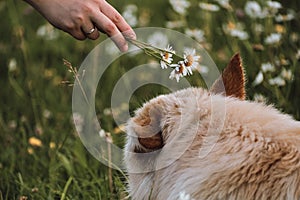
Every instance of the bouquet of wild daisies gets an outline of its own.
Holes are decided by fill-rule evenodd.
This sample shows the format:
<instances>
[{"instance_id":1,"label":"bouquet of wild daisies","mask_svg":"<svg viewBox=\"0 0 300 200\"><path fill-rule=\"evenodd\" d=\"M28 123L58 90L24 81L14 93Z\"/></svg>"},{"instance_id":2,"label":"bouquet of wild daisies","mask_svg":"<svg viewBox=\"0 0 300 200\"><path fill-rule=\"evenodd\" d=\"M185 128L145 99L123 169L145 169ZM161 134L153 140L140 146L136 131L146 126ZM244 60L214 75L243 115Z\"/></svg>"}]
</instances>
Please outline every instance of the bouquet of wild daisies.
<instances>
[{"instance_id":1,"label":"bouquet of wild daisies","mask_svg":"<svg viewBox=\"0 0 300 200\"><path fill-rule=\"evenodd\" d=\"M146 43L137 40L131 39L128 38L127 40L134 45L143 50L146 54L151 56L160 60L160 65L162 69L166 69L169 67L173 69L170 74L169 78L171 79L175 79L178 83L180 79L181 78L188 75L192 75L194 70L196 70L199 65L200 60L200 56L196 54L196 50L194 49L190 49L185 51L183 57L177 55L176 53L170 45L164 49L158 48Z\"/></svg>"}]
</instances>

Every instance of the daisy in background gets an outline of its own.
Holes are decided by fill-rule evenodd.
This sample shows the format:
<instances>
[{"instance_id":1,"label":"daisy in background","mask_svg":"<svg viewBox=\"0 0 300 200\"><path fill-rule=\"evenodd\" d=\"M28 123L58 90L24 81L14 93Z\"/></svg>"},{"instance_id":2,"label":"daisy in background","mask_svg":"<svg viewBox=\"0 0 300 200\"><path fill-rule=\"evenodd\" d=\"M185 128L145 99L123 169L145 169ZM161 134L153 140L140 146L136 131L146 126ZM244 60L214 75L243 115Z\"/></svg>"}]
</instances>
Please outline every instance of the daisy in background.
<instances>
[{"instance_id":1,"label":"daisy in background","mask_svg":"<svg viewBox=\"0 0 300 200\"><path fill-rule=\"evenodd\" d=\"M170 3L174 11L181 15L185 15L187 10L190 6L190 2L186 0L169 0Z\"/></svg>"},{"instance_id":2,"label":"daisy in background","mask_svg":"<svg viewBox=\"0 0 300 200\"><path fill-rule=\"evenodd\" d=\"M279 43L282 37L282 34L278 33L271 33L270 35L265 38L265 44L271 45Z\"/></svg>"},{"instance_id":3,"label":"daisy in background","mask_svg":"<svg viewBox=\"0 0 300 200\"><path fill-rule=\"evenodd\" d=\"M266 73L266 72L270 71L268 72L274 72L276 70L274 65L269 62L265 63L262 63L261 67L262 71Z\"/></svg>"},{"instance_id":4,"label":"daisy in background","mask_svg":"<svg viewBox=\"0 0 300 200\"><path fill-rule=\"evenodd\" d=\"M205 41L204 32L203 30L196 28L192 29L188 28L185 30L185 34L196 39L199 42L203 42Z\"/></svg>"},{"instance_id":5,"label":"daisy in background","mask_svg":"<svg viewBox=\"0 0 300 200\"><path fill-rule=\"evenodd\" d=\"M173 58L172 57L174 53L175 55L175 51L172 48L172 46L168 45L168 47L164 49L167 50L160 53L160 54L162 58L160 61L161 68L164 69L168 68L168 64L169 65L173 62Z\"/></svg>"},{"instance_id":6,"label":"daisy in background","mask_svg":"<svg viewBox=\"0 0 300 200\"><path fill-rule=\"evenodd\" d=\"M267 7L270 15L275 15L278 11L278 10L282 8L282 6L280 2L274 1L267 1L266 4L267 2Z\"/></svg>"},{"instance_id":7,"label":"daisy in background","mask_svg":"<svg viewBox=\"0 0 300 200\"><path fill-rule=\"evenodd\" d=\"M275 17L275 21L277 22L281 22L290 21L294 19L296 14L295 15L295 11L291 9L290 8L287 12L287 14L283 15L284 14L279 14L276 16Z\"/></svg>"},{"instance_id":8,"label":"daisy in background","mask_svg":"<svg viewBox=\"0 0 300 200\"><path fill-rule=\"evenodd\" d=\"M247 1L246 5L245 3L245 8L244 8L246 15L247 15L251 18L256 19L254 18L258 18L262 19L266 17L267 15L266 11L268 10L263 10L260 5L260 4L255 1Z\"/></svg>"},{"instance_id":9,"label":"daisy in background","mask_svg":"<svg viewBox=\"0 0 300 200\"><path fill-rule=\"evenodd\" d=\"M199 7L204 10L214 12L216 12L220 10L219 6L215 5L216 4L206 3L201 3L203 2L199 3Z\"/></svg>"},{"instance_id":10,"label":"daisy in background","mask_svg":"<svg viewBox=\"0 0 300 200\"><path fill-rule=\"evenodd\" d=\"M216 2L222 7L228 10L232 11L232 8L229 2L229 0L215 0L215 2Z\"/></svg>"},{"instance_id":11,"label":"daisy in background","mask_svg":"<svg viewBox=\"0 0 300 200\"><path fill-rule=\"evenodd\" d=\"M194 71L197 67L199 64L200 56L196 55L196 53L195 49L186 49L184 53L184 61L183 61L185 66L188 71L188 74L190 75L194 74L191 72Z\"/></svg>"},{"instance_id":12,"label":"daisy in background","mask_svg":"<svg viewBox=\"0 0 300 200\"><path fill-rule=\"evenodd\" d=\"M249 36L247 32L242 29L244 29L244 25L240 23L235 23L231 21L227 22L229 23L223 25L223 29L225 33L233 37L235 37L241 40L246 40L250 37Z\"/></svg>"}]
</instances>

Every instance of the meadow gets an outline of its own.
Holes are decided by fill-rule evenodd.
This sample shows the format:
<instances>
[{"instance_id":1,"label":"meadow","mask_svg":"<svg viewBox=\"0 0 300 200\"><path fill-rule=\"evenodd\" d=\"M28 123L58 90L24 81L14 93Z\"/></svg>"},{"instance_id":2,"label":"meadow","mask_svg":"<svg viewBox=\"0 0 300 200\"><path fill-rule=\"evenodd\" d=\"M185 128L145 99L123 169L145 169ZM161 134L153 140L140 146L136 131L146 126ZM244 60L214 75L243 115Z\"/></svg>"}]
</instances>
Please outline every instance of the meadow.
<instances>
[{"instance_id":1,"label":"meadow","mask_svg":"<svg viewBox=\"0 0 300 200\"><path fill-rule=\"evenodd\" d=\"M108 37L103 34L97 41L77 41L67 34L54 28L32 8L22 1L8 0L0 2L0 16L1 20L0 37L0 141L0 200L25 199L121 199L127 198L126 187L126 173L105 166L91 155L84 147L76 132L72 116L72 90L74 75L64 63L64 59L70 62L74 68L78 68L91 50ZM143 1L132 0L124 1L111 0L110 3L120 11L132 27L161 27L176 30L187 35L200 43L213 59L219 68L223 69L233 54L239 51L242 56L247 78L247 99L266 102L300 121L300 1L287 0L283 1L240 1L218 0L211 1L179 0L159 1L161 0ZM101 88L101 97L97 96L96 106L98 119L107 138L113 143L121 147L124 145L125 134L115 123L110 111L110 99L114 84L121 75L137 64L153 62L149 56L142 53L130 58L122 57L112 64L101 81L106 82L105 87ZM138 90L132 98L130 104L119 108L120 110L129 108L131 112L147 100L166 91L156 85L146 85ZM190 83L196 86L200 84L195 77L190 77Z\"/></svg>"}]
</instances>

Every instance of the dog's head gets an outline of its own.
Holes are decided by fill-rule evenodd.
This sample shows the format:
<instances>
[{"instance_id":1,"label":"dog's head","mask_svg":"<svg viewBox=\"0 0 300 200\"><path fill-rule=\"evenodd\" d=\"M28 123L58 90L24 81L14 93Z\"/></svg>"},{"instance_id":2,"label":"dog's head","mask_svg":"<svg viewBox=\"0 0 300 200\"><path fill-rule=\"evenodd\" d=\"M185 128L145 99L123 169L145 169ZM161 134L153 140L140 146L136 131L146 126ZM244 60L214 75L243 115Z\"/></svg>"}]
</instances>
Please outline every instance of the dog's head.
<instances>
[{"instance_id":1,"label":"dog's head","mask_svg":"<svg viewBox=\"0 0 300 200\"><path fill-rule=\"evenodd\" d=\"M129 120L127 128L127 141L125 149L125 161L134 165L134 161L130 160L128 153L148 153L164 149L164 146L174 139L173 135L174 131L179 132L179 135L183 132L179 130L192 130L194 127L194 122L201 120L210 114L210 98L213 96L223 97L221 96L231 96L243 100L245 99L245 83L244 72L240 56L241 55L235 54L219 78L214 83L209 91L199 88L190 88L175 92L171 94L158 96L143 105L143 107L137 110L134 117ZM181 138L184 142L185 138L181 137Z\"/></svg>"}]
</instances>

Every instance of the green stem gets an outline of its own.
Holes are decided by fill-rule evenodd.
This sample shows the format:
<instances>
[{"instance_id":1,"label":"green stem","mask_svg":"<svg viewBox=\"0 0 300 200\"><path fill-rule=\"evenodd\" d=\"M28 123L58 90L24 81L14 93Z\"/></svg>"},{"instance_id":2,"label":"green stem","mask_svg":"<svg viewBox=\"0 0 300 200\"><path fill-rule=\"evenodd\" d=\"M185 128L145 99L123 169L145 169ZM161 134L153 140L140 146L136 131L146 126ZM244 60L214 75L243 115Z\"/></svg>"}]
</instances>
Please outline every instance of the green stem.
<instances>
[{"instance_id":1,"label":"green stem","mask_svg":"<svg viewBox=\"0 0 300 200\"><path fill-rule=\"evenodd\" d=\"M68 180L67 181L62 194L61 199L62 200L64 200L66 198L66 194L69 187L73 179L71 176L70 176Z\"/></svg>"}]
</instances>

